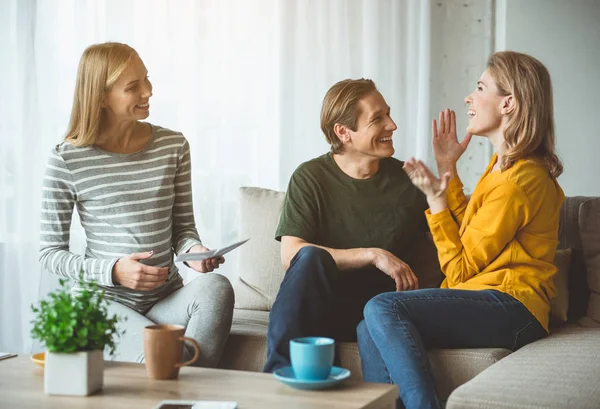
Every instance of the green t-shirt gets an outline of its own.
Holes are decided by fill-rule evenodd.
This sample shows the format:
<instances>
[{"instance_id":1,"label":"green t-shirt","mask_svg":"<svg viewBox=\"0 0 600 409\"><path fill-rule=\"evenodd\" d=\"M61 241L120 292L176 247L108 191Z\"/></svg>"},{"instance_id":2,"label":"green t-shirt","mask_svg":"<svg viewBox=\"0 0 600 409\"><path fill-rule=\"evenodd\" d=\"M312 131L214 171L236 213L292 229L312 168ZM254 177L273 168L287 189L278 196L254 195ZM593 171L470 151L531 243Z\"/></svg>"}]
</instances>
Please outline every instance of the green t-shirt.
<instances>
[{"instance_id":1,"label":"green t-shirt","mask_svg":"<svg viewBox=\"0 0 600 409\"><path fill-rule=\"evenodd\" d=\"M338 249L344 249L373 247L387 250L406 262L410 261L411 245L417 236L422 234L428 229L423 211L428 207L425 197L412 183L402 168L404 163L394 158L381 159L379 171L370 179L355 179L342 172L330 152L300 165L291 177L275 239L280 240L282 236L295 236L313 244Z\"/></svg>"}]
</instances>

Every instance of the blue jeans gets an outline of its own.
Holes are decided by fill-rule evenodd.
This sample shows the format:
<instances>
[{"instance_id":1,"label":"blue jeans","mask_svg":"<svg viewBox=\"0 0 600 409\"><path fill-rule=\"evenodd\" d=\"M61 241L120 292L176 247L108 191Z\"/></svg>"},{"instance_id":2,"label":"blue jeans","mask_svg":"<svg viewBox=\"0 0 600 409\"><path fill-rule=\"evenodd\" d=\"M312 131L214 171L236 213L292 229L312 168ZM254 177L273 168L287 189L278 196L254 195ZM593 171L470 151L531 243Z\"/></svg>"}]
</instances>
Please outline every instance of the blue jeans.
<instances>
[{"instance_id":1,"label":"blue jeans","mask_svg":"<svg viewBox=\"0 0 600 409\"><path fill-rule=\"evenodd\" d=\"M393 383L399 386L399 397L396 407L411 409L442 408L436 391L427 350L438 348L504 348L514 350L547 335L546 331L522 303L509 295L495 290L470 291L434 288L403 292L392 292L378 295L368 302L364 311L364 319L357 328L358 342L364 380L370 382Z\"/></svg>"},{"instance_id":2,"label":"blue jeans","mask_svg":"<svg viewBox=\"0 0 600 409\"><path fill-rule=\"evenodd\" d=\"M290 366L289 349L289 341L294 338L308 336L327 336L339 341L356 341L356 327L363 318L364 305L375 295L392 290L396 286L390 277L375 269L364 269L352 271L339 271L334 260L327 251L313 246L307 246L300 249L293 258L285 275L269 316L269 323L267 335L267 360L263 372L271 372L281 367Z\"/></svg>"}]
</instances>

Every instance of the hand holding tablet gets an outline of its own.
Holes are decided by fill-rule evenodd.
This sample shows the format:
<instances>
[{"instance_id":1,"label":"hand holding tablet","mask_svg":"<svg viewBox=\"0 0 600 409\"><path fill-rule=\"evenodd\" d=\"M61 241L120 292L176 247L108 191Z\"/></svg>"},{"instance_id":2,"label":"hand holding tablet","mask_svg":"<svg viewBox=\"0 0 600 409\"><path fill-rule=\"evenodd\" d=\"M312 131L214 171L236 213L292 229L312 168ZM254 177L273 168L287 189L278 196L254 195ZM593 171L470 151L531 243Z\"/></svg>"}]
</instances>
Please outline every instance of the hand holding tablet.
<instances>
[{"instance_id":1,"label":"hand holding tablet","mask_svg":"<svg viewBox=\"0 0 600 409\"><path fill-rule=\"evenodd\" d=\"M174 261L178 262L200 261L211 258L219 257L225 254L247 242L250 238L237 242L222 248L200 253L187 253L179 254Z\"/></svg>"}]
</instances>

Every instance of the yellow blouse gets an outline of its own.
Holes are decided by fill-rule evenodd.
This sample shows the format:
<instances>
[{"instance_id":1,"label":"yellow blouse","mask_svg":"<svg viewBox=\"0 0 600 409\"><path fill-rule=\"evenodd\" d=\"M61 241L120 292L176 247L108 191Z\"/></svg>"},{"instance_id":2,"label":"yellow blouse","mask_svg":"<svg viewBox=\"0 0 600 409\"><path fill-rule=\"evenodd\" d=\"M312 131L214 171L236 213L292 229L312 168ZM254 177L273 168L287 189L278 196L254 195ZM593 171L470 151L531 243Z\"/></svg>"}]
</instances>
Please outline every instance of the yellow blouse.
<instances>
[{"instance_id":1,"label":"yellow blouse","mask_svg":"<svg viewBox=\"0 0 600 409\"><path fill-rule=\"evenodd\" d=\"M553 277L557 270L553 263L557 245L560 209L564 199L564 193L556 180L551 177L545 165L531 160L521 160L505 171L491 171L498 158L495 154L468 201L463 191L463 186L458 177L452 180L447 191L448 209L436 214L426 211L426 216L436 246L442 271L446 278L440 287L467 290L479 290L492 289L507 293L523 303L548 332L550 298L555 296Z\"/></svg>"}]
</instances>

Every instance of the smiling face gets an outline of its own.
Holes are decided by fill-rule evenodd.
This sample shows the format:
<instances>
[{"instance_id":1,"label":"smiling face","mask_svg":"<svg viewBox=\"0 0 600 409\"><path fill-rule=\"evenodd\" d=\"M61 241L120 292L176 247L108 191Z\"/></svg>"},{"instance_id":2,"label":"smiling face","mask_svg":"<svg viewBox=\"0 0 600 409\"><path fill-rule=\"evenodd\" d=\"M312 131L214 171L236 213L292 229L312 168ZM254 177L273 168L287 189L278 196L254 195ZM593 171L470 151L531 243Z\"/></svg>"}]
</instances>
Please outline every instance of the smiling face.
<instances>
[{"instance_id":1,"label":"smiling face","mask_svg":"<svg viewBox=\"0 0 600 409\"><path fill-rule=\"evenodd\" d=\"M359 110L360 114L357 122L356 131L346 128L345 133L341 138L344 142L344 153L356 154L380 159L390 157L394 154L394 150L392 136L397 127L390 115L390 109L383 97L378 91L372 91L359 100Z\"/></svg>"},{"instance_id":2,"label":"smiling face","mask_svg":"<svg viewBox=\"0 0 600 409\"><path fill-rule=\"evenodd\" d=\"M148 78L148 72L144 64L138 55L134 53L128 66L106 94L103 108L105 109L111 119L118 122L143 120L149 116L149 99L152 95L152 86Z\"/></svg>"},{"instance_id":3,"label":"smiling face","mask_svg":"<svg viewBox=\"0 0 600 409\"><path fill-rule=\"evenodd\" d=\"M500 95L495 81L486 69L481 76L477 84L476 90L465 98L465 102L469 105L468 114L470 118L467 127L467 132L475 135L484 136L488 136L500 130L502 125L502 111L507 99Z\"/></svg>"}]
</instances>

